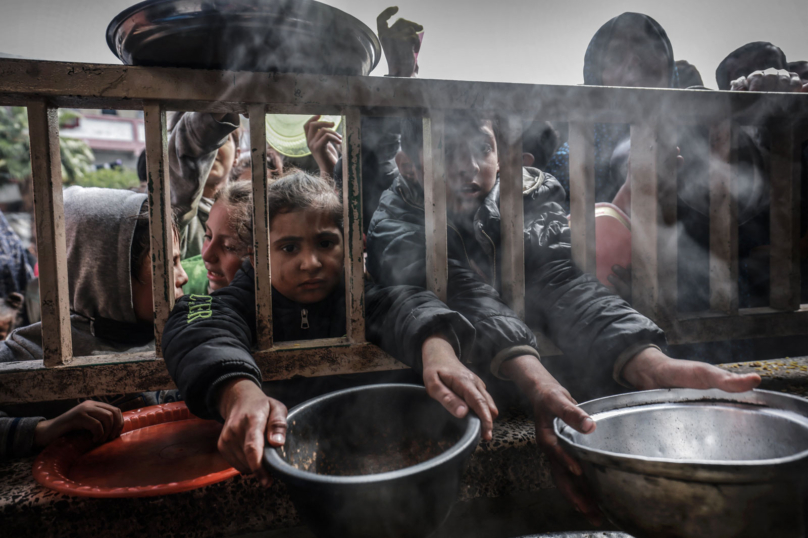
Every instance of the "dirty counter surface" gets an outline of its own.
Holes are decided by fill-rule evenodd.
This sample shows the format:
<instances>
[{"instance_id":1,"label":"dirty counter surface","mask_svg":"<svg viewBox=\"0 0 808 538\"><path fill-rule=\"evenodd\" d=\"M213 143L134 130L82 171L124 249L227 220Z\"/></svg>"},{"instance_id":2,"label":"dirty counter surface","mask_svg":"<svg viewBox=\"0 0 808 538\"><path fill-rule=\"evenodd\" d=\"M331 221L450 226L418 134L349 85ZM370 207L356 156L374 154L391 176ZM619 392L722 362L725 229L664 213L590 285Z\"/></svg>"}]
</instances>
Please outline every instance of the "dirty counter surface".
<instances>
[{"instance_id":1,"label":"dirty counter surface","mask_svg":"<svg viewBox=\"0 0 808 538\"><path fill-rule=\"evenodd\" d=\"M0 464L0 522L4 535L53 538L108 535L124 538L158 534L198 538L218 536L240 536L252 538L312 538L307 529L303 528L283 484L278 480L269 488L262 488L255 479L240 477L197 490L157 498L125 499L88 499L66 496L42 487L33 478L31 471L33 457ZM525 416L505 416L495 423L494 440L481 443L473 455L462 481L460 499L446 524L435 534L435 538L514 538L542 533L593 530L571 507L554 487L548 467L536 448L532 420ZM754 371L764 377L763 388L807 396L808 390L808 357L722 366L733 372ZM603 534L611 529L605 528L589 534L594 538L622 538L626 536ZM559 537L584 538L585 534Z\"/></svg>"}]
</instances>

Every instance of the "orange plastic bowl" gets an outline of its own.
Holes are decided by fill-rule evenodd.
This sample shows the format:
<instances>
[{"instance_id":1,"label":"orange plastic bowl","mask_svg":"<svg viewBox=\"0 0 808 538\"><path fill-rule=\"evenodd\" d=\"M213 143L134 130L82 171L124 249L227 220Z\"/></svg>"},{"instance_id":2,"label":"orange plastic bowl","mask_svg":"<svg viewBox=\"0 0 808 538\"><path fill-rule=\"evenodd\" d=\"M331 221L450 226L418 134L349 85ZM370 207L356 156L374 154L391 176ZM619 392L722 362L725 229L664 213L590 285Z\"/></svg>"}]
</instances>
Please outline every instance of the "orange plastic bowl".
<instances>
[{"instance_id":1,"label":"orange plastic bowl","mask_svg":"<svg viewBox=\"0 0 808 538\"><path fill-rule=\"evenodd\" d=\"M102 445L94 445L88 434L75 434L62 437L51 444L34 460L33 471L35 479L44 486L68 495L103 498L144 497L171 494L195 489L223 481L238 474L218 452L217 443L222 425L214 421L200 419L191 414L183 401L144 408L124 413L124 427L120 437Z\"/></svg>"}]
</instances>

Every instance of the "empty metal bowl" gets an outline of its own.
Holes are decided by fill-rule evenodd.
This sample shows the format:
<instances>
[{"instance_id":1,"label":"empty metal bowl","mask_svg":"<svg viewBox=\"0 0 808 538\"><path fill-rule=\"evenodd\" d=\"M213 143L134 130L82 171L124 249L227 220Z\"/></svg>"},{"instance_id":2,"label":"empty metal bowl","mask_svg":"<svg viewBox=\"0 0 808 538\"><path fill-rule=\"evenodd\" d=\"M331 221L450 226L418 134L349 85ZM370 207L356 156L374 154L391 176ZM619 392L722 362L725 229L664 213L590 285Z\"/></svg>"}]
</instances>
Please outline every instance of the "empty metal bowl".
<instances>
[{"instance_id":1,"label":"empty metal bowl","mask_svg":"<svg viewBox=\"0 0 808 538\"><path fill-rule=\"evenodd\" d=\"M400 538L425 538L444 522L457 498L462 470L480 439L480 420L469 413L463 420L454 418L420 386L399 384L380 384L338 391L305 402L289 411L287 439L283 449L265 449L264 466L276 477L283 481L303 522L320 538L374 538L384 536Z\"/></svg>"},{"instance_id":2,"label":"empty metal bowl","mask_svg":"<svg viewBox=\"0 0 808 538\"><path fill-rule=\"evenodd\" d=\"M108 46L122 62L129 65L195 68L240 71L304 73L338 75L368 75L382 56L378 39L371 29L355 18L340 10L313 0L147 0L124 10L111 21L106 34Z\"/></svg>"},{"instance_id":3,"label":"empty metal bowl","mask_svg":"<svg viewBox=\"0 0 808 538\"><path fill-rule=\"evenodd\" d=\"M808 400L784 394L759 390L738 394L714 390L669 389L631 393L594 400L580 405L597 423L597 430L589 435L580 434L557 418L555 428L563 446L582 463L585 478L602 510L617 526L638 538L753 538L764 537L793 538L806 536L808 514Z\"/></svg>"}]
</instances>

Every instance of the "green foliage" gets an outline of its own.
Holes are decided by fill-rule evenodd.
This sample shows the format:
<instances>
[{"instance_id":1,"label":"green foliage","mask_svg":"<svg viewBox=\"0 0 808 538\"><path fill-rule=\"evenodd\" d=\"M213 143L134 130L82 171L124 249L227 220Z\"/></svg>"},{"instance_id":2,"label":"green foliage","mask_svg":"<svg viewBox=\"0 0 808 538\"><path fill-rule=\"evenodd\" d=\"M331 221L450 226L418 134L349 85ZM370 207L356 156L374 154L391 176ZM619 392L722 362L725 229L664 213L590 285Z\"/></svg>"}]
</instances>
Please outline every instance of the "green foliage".
<instances>
[{"instance_id":1,"label":"green foliage","mask_svg":"<svg viewBox=\"0 0 808 538\"><path fill-rule=\"evenodd\" d=\"M30 148L27 112L24 107L0 107L0 184L14 180L23 181L31 175ZM94 158L92 151L86 143L80 140L60 137L60 150L63 181L66 185L75 184L87 174L91 172ZM61 126L79 116L76 112L59 109L59 122Z\"/></svg>"},{"instance_id":2,"label":"green foliage","mask_svg":"<svg viewBox=\"0 0 808 538\"><path fill-rule=\"evenodd\" d=\"M84 174L82 178L76 180L75 184L87 187L97 187L123 189L128 189L138 187L140 183L137 173L135 171L126 169L100 169Z\"/></svg>"}]
</instances>

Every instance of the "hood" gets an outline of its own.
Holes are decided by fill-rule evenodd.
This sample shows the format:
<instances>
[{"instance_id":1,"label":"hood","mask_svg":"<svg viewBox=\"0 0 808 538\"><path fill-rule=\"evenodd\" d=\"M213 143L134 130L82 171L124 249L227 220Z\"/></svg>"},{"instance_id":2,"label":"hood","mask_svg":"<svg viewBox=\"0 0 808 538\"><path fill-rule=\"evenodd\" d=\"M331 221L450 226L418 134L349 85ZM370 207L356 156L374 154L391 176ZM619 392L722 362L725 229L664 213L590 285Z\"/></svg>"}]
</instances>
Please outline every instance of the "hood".
<instances>
[{"instance_id":1,"label":"hood","mask_svg":"<svg viewBox=\"0 0 808 538\"><path fill-rule=\"evenodd\" d=\"M64 207L67 257L71 311L89 318L103 318L124 323L137 323L133 305L131 285L131 252L137 217L147 199L147 195L126 190L74 187L64 190Z\"/></svg>"},{"instance_id":2,"label":"hood","mask_svg":"<svg viewBox=\"0 0 808 538\"><path fill-rule=\"evenodd\" d=\"M720 90L729 90L733 79L737 76L747 76L756 70L764 70L769 68L784 69L788 67L786 56L780 48L769 42L753 42L742 46L729 54L719 65L716 70L716 81ZM739 67L744 67L737 73Z\"/></svg>"},{"instance_id":3,"label":"hood","mask_svg":"<svg viewBox=\"0 0 808 538\"><path fill-rule=\"evenodd\" d=\"M595 34L589 44L584 58L584 85L602 85L603 61L610 42L618 25L629 25L645 28L649 41L656 41L661 43L665 49L671 75L669 87L676 87L676 74L675 61L671 43L664 29L652 18L643 14L627 12L612 19L603 25Z\"/></svg>"}]
</instances>

